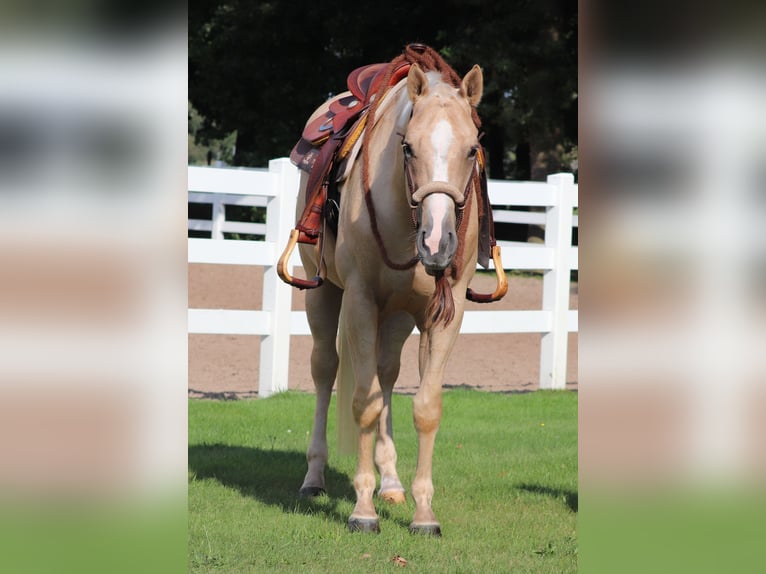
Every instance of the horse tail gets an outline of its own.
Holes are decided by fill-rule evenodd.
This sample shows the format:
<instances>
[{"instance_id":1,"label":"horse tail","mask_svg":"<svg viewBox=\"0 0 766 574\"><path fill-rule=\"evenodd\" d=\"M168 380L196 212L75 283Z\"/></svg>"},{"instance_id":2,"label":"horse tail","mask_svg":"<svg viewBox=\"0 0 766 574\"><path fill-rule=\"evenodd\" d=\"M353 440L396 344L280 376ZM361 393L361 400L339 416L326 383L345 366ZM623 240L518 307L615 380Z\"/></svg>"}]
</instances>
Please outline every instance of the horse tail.
<instances>
[{"instance_id":1,"label":"horse tail","mask_svg":"<svg viewBox=\"0 0 766 574\"><path fill-rule=\"evenodd\" d=\"M358 447L358 438L359 434L357 425L354 419L352 406L355 381L344 325L343 314L342 312L339 326L338 341L338 350L339 362L336 380L336 410L338 451L339 455L353 455L357 453Z\"/></svg>"}]
</instances>

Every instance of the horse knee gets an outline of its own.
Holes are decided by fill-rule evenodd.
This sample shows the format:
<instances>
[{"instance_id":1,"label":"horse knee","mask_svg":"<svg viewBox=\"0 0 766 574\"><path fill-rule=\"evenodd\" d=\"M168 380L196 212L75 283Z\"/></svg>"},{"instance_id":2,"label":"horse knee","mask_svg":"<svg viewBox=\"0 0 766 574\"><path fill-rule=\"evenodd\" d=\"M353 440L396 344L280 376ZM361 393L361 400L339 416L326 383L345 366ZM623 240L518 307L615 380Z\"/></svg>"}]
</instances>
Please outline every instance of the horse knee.
<instances>
[{"instance_id":1,"label":"horse knee","mask_svg":"<svg viewBox=\"0 0 766 574\"><path fill-rule=\"evenodd\" d=\"M384 402L380 393L370 396L366 393L355 392L353 399L353 411L356 422L360 429L369 430L373 429L377 424L384 406Z\"/></svg>"},{"instance_id":2,"label":"horse knee","mask_svg":"<svg viewBox=\"0 0 766 574\"><path fill-rule=\"evenodd\" d=\"M435 432L439 427L442 414L442 403L441 396L433 397L428 400L421 396L416 395L413 401L413 416L415 428L419 432L428 433Z\"/></svg>"},{"instance_id":3,"label":"horse knee","mask_svg":"<svg viewBox=\"0 0 766 574\"><path fill-rule=\"evenodd\" d=\"M311 372L315 385L323 386L328 384L332 385L335 379L338 367L339 360L334 348L329 351L318 349L315 344L311 358Z\"/></svg>"}]
</instances>

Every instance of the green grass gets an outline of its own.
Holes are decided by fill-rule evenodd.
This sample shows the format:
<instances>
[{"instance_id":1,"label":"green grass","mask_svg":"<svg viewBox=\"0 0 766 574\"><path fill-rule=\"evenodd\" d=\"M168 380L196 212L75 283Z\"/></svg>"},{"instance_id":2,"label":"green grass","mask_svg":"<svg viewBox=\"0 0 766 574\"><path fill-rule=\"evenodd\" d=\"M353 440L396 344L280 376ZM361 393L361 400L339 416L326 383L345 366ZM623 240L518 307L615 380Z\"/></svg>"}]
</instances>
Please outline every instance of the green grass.
<instances>
[{"instance_id":1,"label":"green grass","mask_svg":"<svg viewBox=\"0 0 766 574\"><path fill-rule=\"evenodd\" d=\"M444 414L434 455L434 510L442 525L442 539L409 535L408 530L415 504L408 498L406 505L390 506L376 501L382 533L378 536L347 532L346 521L354 506L353 476L356 458L335 455L334 401L329 421L330 459L326 474L329 495L302 502L295 497L305 472L305 452L313 416L313 395L290 392L264 400L220 401L189 401L189 563L191 572L339 572L346 573L399 571L394 555L406 559L408 572L464 572L565 573L577 571L577 393L547 392L507 395L456 389L444 394ZM412 397L395 395L393 409L400 479L408 488L414 475L417 443L412 423Z\"/></svg>"},{"instance_id":2,"label":"green grass","mask_svg":"<svg viewBox=\"0 0 766 574\"><path fill-rule=\"evenodd\" d=\"M55 573L60 574L171 574L185 571L187 559L187 516L183 496L172 496L165 500L152 499L149 504L126 495L133 505L129 508L124 506L118 500L111 504L101 497L66 500L60 497L53 499L41 490L34 493L35 499L0 500L0 572L19 574Z\"/></svg>"},{"instance_id":3,"label":"green grass","mask_svg":"<svg viewBox=\"0 0 766 574\"><path fill-rule=\"evenodd\" d=\"M583 553L580 561L583 571L589 574L642 574L650 572L660 574L719 574L723 572L762 573L766 564L766 548L763 543L766 532L763 519L766 508L766 499L761 483L754 483L749 487L743 484L705 484L654 485L649 488L631 485L617 489L591 484L585 494L586 502L585 510L580 518L580 528Z\"/></svg>"}]
</instances>

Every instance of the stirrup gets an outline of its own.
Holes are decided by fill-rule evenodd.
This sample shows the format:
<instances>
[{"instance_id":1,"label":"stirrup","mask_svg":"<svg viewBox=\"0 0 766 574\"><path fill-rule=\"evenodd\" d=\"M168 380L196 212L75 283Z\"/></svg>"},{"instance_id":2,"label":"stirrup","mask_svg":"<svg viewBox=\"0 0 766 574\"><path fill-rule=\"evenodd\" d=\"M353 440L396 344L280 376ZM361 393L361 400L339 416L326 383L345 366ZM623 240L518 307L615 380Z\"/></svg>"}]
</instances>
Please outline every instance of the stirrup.
<instances>
[{"instance_id":1,"label":"stirrup","mask_svg":"<svg viewBox=\"0 0 766 574\"><path fill-rule=\"evenodd\" d=\"M298 229L293 229L290 233L289 241L286 247L278 261L277 266L277 271L280 278L286 283L294 287L301 289L311 289L319 287L323 284L324 278L320 275L322 266L320 262L318 273L313 279L309 280L302 279L291 276L288 271L288 262L298 240L300 233Z\"/></svg>"},{"instance_id":2,"label":"stirrup","mask_svg":"<svg viewBox=\"0 0 766 574\"><path fill-rule=\"evenodd\" d=\"M497 286L494 292L490 294L475 293L470 287L466 292L466 298L470 301L481 303L488 303L500 300L506 293L508 289L508 282L503 268L501 256L501 250L499 244L492 247L492 256L495 268L497 280Z\"/></svg>"}]
</instances>

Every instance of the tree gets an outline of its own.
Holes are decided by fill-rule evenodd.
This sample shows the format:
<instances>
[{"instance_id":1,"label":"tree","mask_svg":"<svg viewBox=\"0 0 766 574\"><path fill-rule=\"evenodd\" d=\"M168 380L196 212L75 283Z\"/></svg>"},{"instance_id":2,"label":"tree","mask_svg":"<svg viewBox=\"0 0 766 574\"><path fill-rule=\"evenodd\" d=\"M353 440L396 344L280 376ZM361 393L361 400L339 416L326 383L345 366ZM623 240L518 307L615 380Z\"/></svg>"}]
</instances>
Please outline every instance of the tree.
<instances>
[{"instance_id":1,"label":"tree","mask_svg":"<svg viewBox=\"0 0 766 574\"><path fill-rule=\"evenodd\" d=\"M391 60L410 41L424 42L439 50L462 76L476 62L485 70L485 95L479 110L486 134L482 142L488 148L491 178L540 176L540 165L571 152L577 141L577 4L560 0L513 0L505 2L424 0L420 2L358 0L342 9L329 3L304 0L250 2L243 0L194 0L189 9L189 93L192 104L205 119L197 133L204 138L220 138L237 130L235 165L263 165L272 157L287 155L311 112L329 95L343 91L347 74L360 65ZM556 164L549 167L554 172L562 167Z\"/></svg>"},{"instance_id":2,"label":"tree","mask_svg":"<svg viewBox=\"0 0 766 574\"><path fill-rule=\"evenodd\" d=\"M205 120L189 102L188 107L188 165L214 165L218 162L232 165L236 140L236 132L232 132L223 138L217 138L203 137L200 132Z\"/></svg>"},{"instance_id":3,"label":"tree","mask_svg":"<svg viewBox=\"0 0 766 574\"><path fill-rule=\"evenodd\" d=\"M450 60L461 63L479 59L485 71L485 91L480 109L487 135L484 144L488 150L491 177L500 178L531 179L535 161L551 154L558 145L569 151L577 142L577 3L558 0L516 0L512 2L454 2L465 12L457 19L474 24L465 26L450 44L449 52ZM563 166L557 163L548 172L559 171Z\"/></svg>"}]
</instances>

